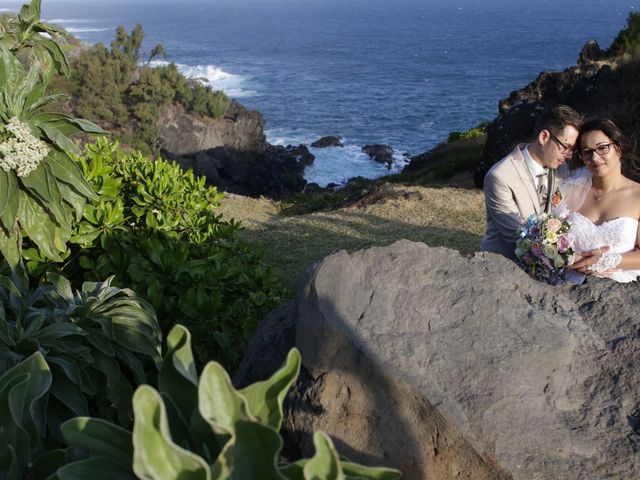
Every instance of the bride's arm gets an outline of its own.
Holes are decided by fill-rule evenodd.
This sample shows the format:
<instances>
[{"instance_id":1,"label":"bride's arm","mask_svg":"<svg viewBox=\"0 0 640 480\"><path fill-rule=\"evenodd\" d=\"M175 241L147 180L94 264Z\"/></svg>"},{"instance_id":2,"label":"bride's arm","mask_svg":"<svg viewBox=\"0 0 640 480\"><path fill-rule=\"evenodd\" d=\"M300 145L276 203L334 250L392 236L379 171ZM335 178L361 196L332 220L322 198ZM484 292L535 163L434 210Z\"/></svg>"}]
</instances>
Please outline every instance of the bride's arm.
<instances>
[{"instance_id":1,"label":"bride's arm","mask_svg":"<svg viewBox=\"0 0 640 480\"><path fill-rule=\"evenodd\" d=\"M609 247L603 247L576 255L576 259L572 265L568 267L584 274L588 274L595 273L589 269L589 267L597 263L602 257L602 256L607 254ZM633 251L620 254L620 261L615 268L627 270L640 270L640 246L638 245L640 242L640 226L639 224L636 240L636 247Z\"/></svg>"}]
</instances>

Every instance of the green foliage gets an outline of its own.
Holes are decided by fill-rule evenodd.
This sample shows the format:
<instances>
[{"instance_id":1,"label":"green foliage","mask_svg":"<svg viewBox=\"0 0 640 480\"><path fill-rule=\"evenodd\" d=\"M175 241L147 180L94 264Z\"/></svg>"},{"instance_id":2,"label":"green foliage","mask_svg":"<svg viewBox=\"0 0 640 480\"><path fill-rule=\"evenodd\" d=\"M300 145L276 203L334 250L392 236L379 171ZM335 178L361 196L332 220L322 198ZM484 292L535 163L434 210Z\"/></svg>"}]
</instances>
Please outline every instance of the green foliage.
<instances>
[{"instance_id":1,"label":"green foliage","mask_svg":"<svg viewBox=\"0 0 640 480\"><path fill-rule=\"evenodd\" d=\"M59 480L84 478L225 479L337 479L398 479L401 473L393 469L365 467L341 460L328 436L322 433L314 434L315 455L310 459L301 460L289 465L282 463L279 454L283 443L278 433L283 417L283 399L300 372L300 353L294 349L290 351L284 366L267 380L236 391L223 367L213 361L205 367L199 380L190 346L189 332L178 324L167 337L167 350L161 371L158 390L146 385L139 387L133 398L135 417L133 434L100 419L78 418L66 422L62 427L63 435L72 447L86 449L87 455L83 460L71 462L57 471Z\"/></svg>"},{"instance_id":2,"label":"green foliage","mask_svg":"<svg viewBox=\"0 0 640 480\"><path fill-rule=\"evenodd\" d=\"M470 140L475 138L480 137L486 134L486 124L484 124L464 132L454 131L450 132L447 141L449 143L451 143L462 140Z\"/></svg>"},{"instance_id":3,"label":"green foliage","mask_svg":"<svg viewBox=\"0 0 640 480\"><path fill-rule=\"evenodd\" d=\"M23 256L31 276L38 277L48 269L59 269L79 283L82 279L97 280L115 275L117 284L132 288L152 304L166 333L178 320L191 328L197 340L195 347L202 362L214 358L230 367L239 361L245 343L255 328L259 319L281 302L286 292L258 253L237 235L239 224L224 222L215 211L223 195L205 184L205 179L195 177L191 171L186 172L177 165L163 160L149 161L138 153L124 154L117 144L101 139L96 144L87 146L86 158L80 158L81 170L101 199L86 205L80 222L74 224L70 253L64 264L56 264L33 249L26 249Z\"/></svg>"},{"instance_id":4,"label":"green foliage","mask_svg":"<svg viewBox=\"0 0 640 480\"><path fill-rule=\"evenodd\" d=\"M189 111L212 117L221 117L227 111L229 100L224 93L190 80L181 75L174 64L152 68L148 66L154 57L167 55L162 45L156 45L152 50L145 66L140 66L141 45L144 34L142 28L138 23L129 35L121 25L117 30L116 37L108 49L100 43L82 52L74 62L73 77L74 84L71 88L78 114L101 122L128 144L147 152L156 152L159 146L157 135L157 122L161 112L175 102L182 104Z\"/></svg>"},{"instance_id":5,"label":"green foliage","mask_svg":"<svg viewBox=\"0 0 640 480\"><path fill-rule=\"evenodd\" d=\"M48 428L54 439L58 437L59 422L76 415L96 414L106 418L116 418L122 425L128 425L131 417L130 397L135 386L149 380L146 371L154 371L160 360L160 330L152 308L130 290L113 287L110 279L100 283L85 282L80 291L73 292L70 283L64 277L51 273L47 276L50 283L30 291L26 277L14 272L12 279L0 276L0 374L12 368L28 356L38 352L42 353L50 367L53 380L46 409ZM44 433L44 425L39 430Z\"/></svg>"},{"instance_id":6,"label":"green foliage","mask_svg":"<svg viewBox=\"0 0 640 480\"><path fill-rule=\"evenodd\" d=\"M626 28L620 31L608 50L609 55L615 56L622 55L628 55L635 56L640 55L640 12L632 12L628 15Z\"/></svg>"},{"instance_id":7,"label":"green foliage","mask_svg":"<svg viewBox=\"0 0 640 480\"><path fill-rule=\"evenodd\" d=\"M8 480L21 480L26 469L36 457L42 453L46 422L45 410L48 390L51 384L52 375L46 362L40 352L35 352L20 363L0 375L0 478ZM0 336L4 337L6 334L0 326Z\"/></svg>"},{"instance_id":8,"label":"green foliage","mask_svg":"<svg viewBox=\"0 0 640 480\"><path fill-rule=\"evenodd\" d=\"M0 38L0 251L12 268L16 268L19 260L22 237L28 237L50 258L60 260L71 234L71 222L84 208L85 200L97 198L70 157L79 150L69 137L81 132L100 134L107 133L90 122L46 110L61 97L57 95L47 95L46 91L51 68L55 67L66 73L66 59L54 40L39 36L39 32L56 33L53 28L39 22L40 2L34 1L23 7L17 20L10 22ZM26 57L26 69L19 57L26 52L30 53Z\"/></svg>"},{"instance_id":9,"label":"green foliage","mask_svg":"<svg viewBox=\"0 0 640 480\"><path fill-rule=\"evenodd\" d=\"M70 71L69 64L66 57L57 40L66 35L65 31L52 24L41 22L40 17L41 0L34 0L29 4L23 5L17 17L9 16L0 18L0 45L18 56L27 56L25 60L27 64L39 64L42 75L49 78L53 70L64 75L68 76Z\"/></svg>"}]
</instances>

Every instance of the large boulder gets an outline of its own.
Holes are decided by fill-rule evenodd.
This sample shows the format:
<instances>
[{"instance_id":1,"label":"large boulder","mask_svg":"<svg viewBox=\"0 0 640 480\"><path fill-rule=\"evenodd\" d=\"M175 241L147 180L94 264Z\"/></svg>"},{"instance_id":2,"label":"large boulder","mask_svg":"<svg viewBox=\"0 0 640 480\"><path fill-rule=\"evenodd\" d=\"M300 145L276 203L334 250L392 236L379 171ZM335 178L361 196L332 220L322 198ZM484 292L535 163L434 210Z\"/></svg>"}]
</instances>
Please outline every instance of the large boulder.
<instances>
[{"instance_id":1,"label":"large boulder","mask_svg":"<svg viewBox=\"0 0 640 480\"><path fill-rule=\"evenodd\" d=\"M310 430L327 430L343 454L360 462L391 465L404 470L406 478L482 478L547 479L572 478L599 479L627 479L640 477L640 292L635 284L622 285L594 278L582 286L553 287L532 280L513 263L495 254L481 253L469 258L451 250L402 241L385 248L373 248L351 254L341 251L316 263L299 279L294 310L287 313L289 333L295 323L295 344L301 349L305 373L291 396L286 427L302 452L308 455Z\"/></svg>"},{"instance_id":2,"label":"large boulder","mask_svg":"<svg viewBox=\"0 0 640 480\"><path fill-rule=\"evenodd\" d=\"M389 169L393 161L393 150L390 146L382 144L372 144L370 145L366 145L362 148L362 152L366 154L373 160L379 163L385 163Z\"/></svg>"},{"instance_id":3,"label":"large boulder","mask_svg":"<svg viewBox=\"0 0 640 480\"><path fill-rule=\"evenodd\" d=\"M330 135L331 136L324 136L315 141L311 143L311 147L317 148L338 147L343 147L342 138L343 137Z\"/></svg>"},{"instance_id":4,"label":"large boulder","mask_svg":"<svg viewBox=\"0 0 640 480\"><path fill-rule=\"evenodd\" d=\"M240 151L263 151L267 146L263 130L264 126L264 119L260 112L248 110L239 103L232 101L224 118L214 119L194 114L187 113L181 105L177 104L163 112L157 122L158 135L163 151L174 156L190 154L217 147L225 147Z\"/></svg>"}]
</instances>

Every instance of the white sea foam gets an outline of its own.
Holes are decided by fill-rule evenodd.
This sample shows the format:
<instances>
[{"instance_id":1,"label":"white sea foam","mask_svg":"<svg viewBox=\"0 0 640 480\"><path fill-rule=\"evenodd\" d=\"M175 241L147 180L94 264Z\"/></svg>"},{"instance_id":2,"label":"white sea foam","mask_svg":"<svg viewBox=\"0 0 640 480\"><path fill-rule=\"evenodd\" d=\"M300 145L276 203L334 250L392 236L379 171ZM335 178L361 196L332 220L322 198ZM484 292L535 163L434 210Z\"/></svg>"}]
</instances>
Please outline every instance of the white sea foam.
<instances>
[{"instance_id":1,"label":"white sea foam","mask_svg":"<svg viewBox=\"0 0 640 480\"><path fill-rule=\"evenodd\" d=\"M213 65L199 65L193 66L176 63L178 70L188 78L198 80L205 84L210 86L214 90L221 90L230 97L235 98L244 98L256 95L256 91L246 88L248 77L231 73ZM151 62L151 66L164 66L170 63L166 61L162 61L156 60Z\"/></svg>"},{"instance_id":2,"label":"white sea foam","mask_svg":"<svg viewBox=\"0 0 640 480\"><path fill-rule=\"evenodd\" d=\"M45 19L45 22L49 23L64 24L75 23L73 24L84 23L94 23L98 20L86 19L63 18L55 18L51 19Z\"/></svg>"},{"instance_id":3,"label":"white sea foam","mask_svg":"<svg viewBox=\"0 0 640 480\"><path fill-rule=\"evenodd\" d=\"M110 28L92 28L86 27L88 28L80 27L65 27L65 30L70 33L82 33L99 32L111 30Z\"/></svg>"},{"instance_id":4,"label":"white sea foam","mask_svg":"<svg viewBox=\"0 0 640 480\"><path fill-rule=\"evenodd\" d=\"M313 148L309 147L310 152L316 157L314 163L306 168L304 176L307 181L316 183L323 187L331 183L341 185L345 184L351 177L362 176L368 178L374 178L401 171L408 161L402 154L394 154L390 169L385 165L374 161L366 154L362 152L362 145L358 144L347 138L343 138L344 147ZM322 136L307 132L289 131L282 129L265 130L268 143L276 145L290 145L304 144L309 145Z\"/></svg>"}]
</instances>

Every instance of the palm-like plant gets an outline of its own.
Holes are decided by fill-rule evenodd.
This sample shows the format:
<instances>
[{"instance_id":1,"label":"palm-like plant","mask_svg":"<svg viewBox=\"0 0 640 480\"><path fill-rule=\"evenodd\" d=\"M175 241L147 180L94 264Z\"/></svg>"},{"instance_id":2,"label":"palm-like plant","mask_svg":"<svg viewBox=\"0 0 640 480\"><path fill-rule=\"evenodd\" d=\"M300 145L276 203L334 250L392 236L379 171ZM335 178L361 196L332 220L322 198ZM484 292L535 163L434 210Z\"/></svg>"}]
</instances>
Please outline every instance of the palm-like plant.
<instances>
[{"instance_id":1,"label":"palm-like plant","mask_svg":"<svg viewBox=\"0 0 640 480\"><path fill-rule=\"evenodd\" d=\"M16 268L20 260L21 238L26 235L51 259L60 261L67 250L66 242L70 239L72 219L81 219L86 200L98 198L71 157L80 151L69 137L80 132L102 134L107 133L93 123L61 113L51 111L51 105L61 99L61 95L48 95L46 90L53 69L68 73L68 66L64 53L52 38L43 37L40 33L57 34L55 27L40 22L40 1L34 0L31 4L23 6L18 19L6 19L0 29L0 251L12 268ZM27 67L20 61L25 56Z\"/></svg>"}]
</instances>

